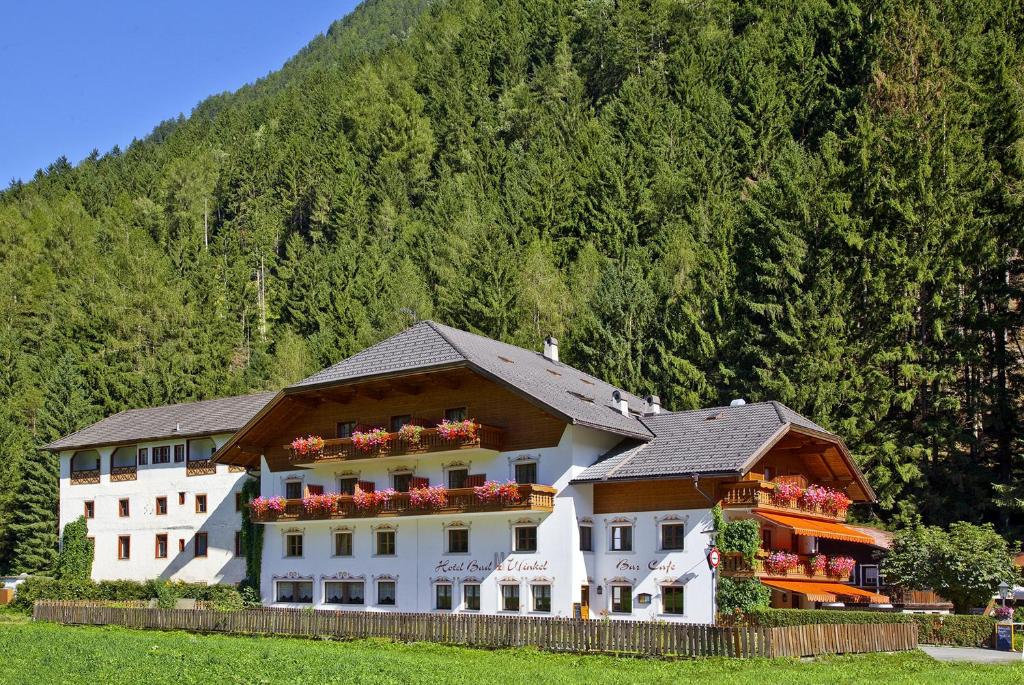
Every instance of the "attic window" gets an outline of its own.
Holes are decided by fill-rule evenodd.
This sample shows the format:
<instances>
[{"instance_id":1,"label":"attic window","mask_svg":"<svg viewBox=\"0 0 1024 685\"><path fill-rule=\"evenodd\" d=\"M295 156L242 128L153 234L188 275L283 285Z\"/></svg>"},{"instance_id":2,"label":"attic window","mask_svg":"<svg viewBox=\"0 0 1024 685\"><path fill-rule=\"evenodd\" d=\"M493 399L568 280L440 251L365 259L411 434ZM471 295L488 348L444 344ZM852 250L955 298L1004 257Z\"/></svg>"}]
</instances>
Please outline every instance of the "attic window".
<instances>
[{"instance_id":1,"label":"attic window","mask_svg":"<svg viewBox=\"0 0 1024 685\"><path fill-rule=\"evenodd\" d=\"M546 369L547 372L552 375L556 376L560 376L563 375L559 372L552 369Z\"/></svg>"},{"instance_id":2,"label":"attic window","mask_svg":"<svg viewBox=\"0 0 1024 685\"><path fill-rule=\"evenodd\" d=\"M499 355L497 355L499 359L503 361L504 362L511 364L515 362L513 360L503 356Z\"/></svg>"},{"instance_id":3,"label":"attic window","mask_svg":"<svg viewBox=\"0 0 1024 685\"><path fill-rule=\"evenodd\" d=\"M579 379L584 383L588 385L594 386L595 384L591 381L585 378L580 377L582 378Z\"/></svg>"},{"instance_id":4,"label":"attic window","mask_svg":"<svg viewBox=\"0 0 1024 685\"><path fill-rule=\"evenodd\" d=\"M583 401L590 403L594 403L594 398L577 392L571 391L566 391L571 395Z\"/></svg>"},{"instance_id":5,"label":"attic window","mask_svg":"<svg viewBox=\"0 0 1024 685\"><path fill-rule=\"evenodd\" d=\"M724 418L725 412L720 412L716 414L712 414L706 417L705 420L715 420L720 418Z\"/></svg>"}]
</instances>

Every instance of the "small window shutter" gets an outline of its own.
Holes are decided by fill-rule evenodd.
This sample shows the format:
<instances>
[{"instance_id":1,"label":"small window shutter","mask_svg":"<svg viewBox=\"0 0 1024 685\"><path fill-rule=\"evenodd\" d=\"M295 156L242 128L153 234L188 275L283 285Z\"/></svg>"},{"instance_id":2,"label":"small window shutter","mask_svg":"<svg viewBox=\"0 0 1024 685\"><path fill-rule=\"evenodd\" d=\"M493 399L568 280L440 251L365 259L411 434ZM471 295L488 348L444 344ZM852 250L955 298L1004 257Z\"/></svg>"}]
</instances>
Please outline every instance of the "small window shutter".
<instances>
[{"instance_id":1,"label":"small window shutter","mask_svg":"<svg viewBox=\"0 0 1024 685\"><path fill-rule=\"evenodd\" d=\"M466 476L465 483L465 487L476 487L483 486L485 482L486 478L486 474L471 474Z\"/></svg>"},{"instance_id":2,"label":"small window shutter","mask_svg":"<svg viewBox=\"0 0 1024 685\"><path fill-rule=\"evenodd\" d=\"M429 479L420 477L413 477L411 480L411 488L424 488L429 487Z\"/></svg>"},{"instance_id":3,"label":"small window shutter","mask_svg":"<svg viewBox=\"0 0 1024 685\"><path fill-rule=\"evenodd\" d=\"M361 491L366 492L375 492L375 483L371 481L358 481L357 486Z\"/></svg>"}]
</instances>

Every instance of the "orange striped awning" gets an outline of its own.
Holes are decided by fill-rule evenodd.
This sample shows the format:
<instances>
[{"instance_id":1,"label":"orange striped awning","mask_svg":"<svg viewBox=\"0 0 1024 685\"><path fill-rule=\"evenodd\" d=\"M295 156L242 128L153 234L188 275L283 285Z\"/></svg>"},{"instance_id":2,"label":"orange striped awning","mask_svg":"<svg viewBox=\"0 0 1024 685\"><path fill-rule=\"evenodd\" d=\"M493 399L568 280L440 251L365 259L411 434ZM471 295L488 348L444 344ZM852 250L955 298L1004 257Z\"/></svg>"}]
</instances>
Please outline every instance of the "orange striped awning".
<instances>
[{"instance_id":1,"label":"orange striped awning","mask_svg":"<svg viewBox=\"0 0 1024 685\"><path fill-rule=\"evenodd\" d=\"M753 513L762 519L774 524L789 528L796 534L834 539L870 545L874 544L873 538L844 524L811 519L754 509Z\"/></svg>"},{"instance_id":2,"label":"orange striped awning","mask_svg":"<svg viewBox=\"0 0 1024 685\"><path fill-rule=\"evenodd\" d=\"M798 581L776 580L761 580L764 585L784 591L804 595L809 601L828 602L836 602L845 597L877 604L889 603L889 597L844 584L832 582Z\"/></svg>"}]
</instances>

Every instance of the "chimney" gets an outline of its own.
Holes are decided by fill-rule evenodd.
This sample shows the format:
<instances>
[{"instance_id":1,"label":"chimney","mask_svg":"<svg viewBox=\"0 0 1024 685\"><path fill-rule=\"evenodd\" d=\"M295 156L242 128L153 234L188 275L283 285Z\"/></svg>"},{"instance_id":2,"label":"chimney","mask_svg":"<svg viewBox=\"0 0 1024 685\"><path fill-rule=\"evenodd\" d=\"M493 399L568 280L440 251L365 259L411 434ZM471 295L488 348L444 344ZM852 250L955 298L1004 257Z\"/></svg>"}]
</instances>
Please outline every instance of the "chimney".
<instances>
[{"instance_id":1,"label":"chimney","mask_svg":"<svg viewBox=\"0 0 1024 685\"><path fill-rule=\"evenodd\" d=\"M646 415L655 415L660 413L661 409L661 405L660 398L655 395L650 395L645 398L646 403L648 404Z\"/></svg>"},{"instance_id":2,"label":"chimney","mask_svg":"<svg viewBox=\"0 0 1024 685\"><path fill-rule=\"evenodd\" d=\"M552 336L547 336L544 341L544 347L543 356L550 361L557 362L559 361L559 355L558 340Z\"/></svg>"},{"instance_id":3,"label":"chimney","mask_svg":"<svg viewBox=\"0 0 1024 685\"><path fill-rule=\"evenodd\" d=\"M628 401L624 398L619 390L613 390L612 397L621 414L628 417L629 413Z\"/></svg>"},{"instance_id":4,"label":"chimney","mask_svg":"<svg viewBox=\"0 0 1024 685\"><path fill-rule=\"evenodd\" d=\"M177 423L176 424L174 431L175 432L179 432L181 431L181 427L180 423L181 422Z\"/></svg>"},{"instance_id":5,"label":"chimney","mask_svg":"<svg viewBox=\"0 0 1024 685\"><path fill-rule=\"evenodd\" d=\"M730 403L729 407L745 406L746 402L743 398L733 399Z\"/></svg>"}]
</instances>

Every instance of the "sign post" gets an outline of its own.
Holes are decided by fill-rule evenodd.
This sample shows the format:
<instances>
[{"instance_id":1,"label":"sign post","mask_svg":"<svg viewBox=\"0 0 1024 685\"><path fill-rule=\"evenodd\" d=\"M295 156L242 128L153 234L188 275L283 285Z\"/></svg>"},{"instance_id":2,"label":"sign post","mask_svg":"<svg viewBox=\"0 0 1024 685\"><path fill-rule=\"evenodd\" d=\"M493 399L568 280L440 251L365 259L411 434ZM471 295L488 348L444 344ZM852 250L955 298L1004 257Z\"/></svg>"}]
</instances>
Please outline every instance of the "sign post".
<instances>
[{"instance_id":1,"label":"sign post","mask_svg":"<svg viewBox=\"0 0 1024 685\"><path fill-rule=\"evenodd\" d=\"M720 552L716 546L712 546L707 555L707 561L712 573L712 621L717 621L717 568L720 564L721 558Z\"/></svg>"}]
</instances>

